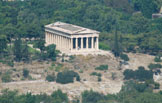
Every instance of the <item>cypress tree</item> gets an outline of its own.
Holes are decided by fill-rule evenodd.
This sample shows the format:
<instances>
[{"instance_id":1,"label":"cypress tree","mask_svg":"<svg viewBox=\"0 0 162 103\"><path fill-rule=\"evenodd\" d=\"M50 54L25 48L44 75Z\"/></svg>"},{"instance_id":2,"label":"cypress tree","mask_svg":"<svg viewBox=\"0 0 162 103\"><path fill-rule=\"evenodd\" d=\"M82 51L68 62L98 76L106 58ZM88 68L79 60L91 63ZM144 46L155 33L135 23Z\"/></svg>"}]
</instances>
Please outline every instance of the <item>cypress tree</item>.
<instances>
[{"instance_id":1,"label":"cypress tree","mask_svg":"<svg viewBox=\"0 0 162 103\"><path fill-rule=\"evenodd\" d=\"M22 58L22 42L20 38L20 37L14 41L14 51L15 59L16 61L20 61Z\"/></svg>"},{"instance_id":2,"label":"cypress tree","mask_svg":"<svg viewBox=\"0 0 162 103\"><path fill-rule=\"evenodd\" d=\"M114 39L114 55L117 57L119 57L120 53L119 46L118 39L117 26L116 27Z\"/></svg>"}]
</instances>

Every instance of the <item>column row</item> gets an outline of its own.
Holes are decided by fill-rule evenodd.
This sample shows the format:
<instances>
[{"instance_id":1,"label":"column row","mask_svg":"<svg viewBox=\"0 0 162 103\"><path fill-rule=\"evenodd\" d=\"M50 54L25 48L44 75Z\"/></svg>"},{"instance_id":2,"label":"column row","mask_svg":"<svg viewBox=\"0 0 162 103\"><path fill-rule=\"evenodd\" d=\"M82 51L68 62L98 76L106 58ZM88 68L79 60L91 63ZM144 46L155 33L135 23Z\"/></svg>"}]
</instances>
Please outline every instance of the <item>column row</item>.
<instances>
[{"instance_id":1,"label":"column row","mask_svg":"<svg viewBox=\"0 0 162 103\"><path fill-rule=\"evenodd\" d=\"M51 33L48 33L47 31L46 36L46 41L47 45L54 44L56 45L57 49L62 50L70 50L71 46L70 45L70 38L64 36Z\"/></svg>"},{"instance_id":2,"label":"column row","mask_svg":"<svg viewBox=\"0 0 162 103\"><path fill-rule=\"evenodd\" d=\"M72 38L71 41L71 47L72 49L70 50L77 50L90 49L94 49L98 50L98 37L83 37L81 38Z\"/></svg>"}]
</instances>

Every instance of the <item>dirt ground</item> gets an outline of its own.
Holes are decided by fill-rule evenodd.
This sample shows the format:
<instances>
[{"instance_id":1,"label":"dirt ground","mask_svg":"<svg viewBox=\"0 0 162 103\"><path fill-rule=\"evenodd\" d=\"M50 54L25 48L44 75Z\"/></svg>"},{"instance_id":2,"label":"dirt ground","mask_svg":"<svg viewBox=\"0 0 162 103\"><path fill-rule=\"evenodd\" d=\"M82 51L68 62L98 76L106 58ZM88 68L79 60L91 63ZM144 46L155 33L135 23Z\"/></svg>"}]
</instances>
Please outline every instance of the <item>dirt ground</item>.
<instances>
[{"instance_id":1,"label":"dirt ground","mask_svg":"<svg viewBox=\"0 0 162 103\"><path fill-rule=\"evenodd\" d=\"M106 94L109 93L114 94L119 92L120 91L124 81L123 78L123 71L126 69L131 69L135 70L140 66L144 66L147 70L149 64L154 62L154 57L149 55L143 54L137 54L129 53L128 55L130 59L128 63L128 65L124 65L120 68L119 64L119 60L117 59L110 53L110 52L105 55L98 55L92 56L94 55L81 56L83 55L76 56L71 60L70 61L68 57L65 58L65 62L62 63L60 58L57 62L46 61L42 62L34 61L33 62L28 64L20 63L15 63L15 67L10 67L3 64L0 64L0 72L12 71L12 80L14 81L7 83L0 83L0 90L2 90L8 88L12 90L17 90L21 93L25 93L30 92L34 94L46 93L49 94L58 89L60 89L64 92L68 94L70 98L78 96L84 91L87 90L91 90L91 89L98 92ZM49 82L45 81L45 77L49 74L57 74L56 69L56 67L59 64L63 65L59 68L59 72L60 71L67 69L73 70L79 73L81 80L80 82L75 81L74 83L66 84L62 85L55 82ZM25 67L26 68L30 71L30 75L32 79L26 79L24 80L22 75L22 71ZM96 67L103 64L109 66L109 69L105 71L99 71L95 70ZM102 74L102 78L101 76L102 81L100 82L97 81L97 76L91 76L89 75L93 72L97 72Z\"/></svg>"}]
</instances>

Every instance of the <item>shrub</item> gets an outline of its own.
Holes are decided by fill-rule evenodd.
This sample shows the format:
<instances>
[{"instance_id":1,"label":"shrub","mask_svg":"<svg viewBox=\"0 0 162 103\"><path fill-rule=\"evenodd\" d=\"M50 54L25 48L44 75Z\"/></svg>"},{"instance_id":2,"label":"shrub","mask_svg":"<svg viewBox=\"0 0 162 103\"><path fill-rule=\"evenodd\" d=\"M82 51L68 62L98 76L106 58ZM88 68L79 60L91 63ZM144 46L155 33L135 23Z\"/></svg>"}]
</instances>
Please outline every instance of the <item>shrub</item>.
<instances>
[{"instance_id":1,"label":"shrub","mask_svg":"<svg viewBox=\"0 0 162 103\"><path fill-rule=\"evenodd\" d=\"M58 91L54 91L51 95L53 101L50 102L51 103L69 103L67 94L62 92L61 90L56 90ZM47 103L46 101L45 103ZM43 103L44 103L44 102L43 101ZM48 102L48 103L49 103L49 102Z\"/></svg>"},{"instance_id":2,"label":"shrub","mask_svg":"<svg viewBox=\"0 0 162 103\"><path fill-rule=\"evenodd\" d=\"M2 75L2 79L1 77L2 81L3 82L11 82L11 75L10 77L11 73L7 72L3 74Z\"/></svg>"},{"instance_id":3,"label":"shrub","mask_svg":"<svg viewBox=\"0 0 162 103\"><path fill-rule=\"evenodd\" d=\"M102 81L101 77L98 77L98 82Z\"/></svg>"},{"instance_id":4,"label":"shrub","mask_svg":"<svg viewBox=\"0 0 162 103\"><path fill-rule=\"evenodd\" d=\"M94 76L102 77L101 76L103 75L101 73L93 72L89 75Z\"/></svg>"},{"instance_id":5,"label":"shrub","mask_svg":"<svg viewBox=\"0 0 162 103\"><path fill-rule=\"evenodd\" d=\"M155 62L162 62L161 57L160 56L156 56L154 59Z\"/></svg>"},{"instance_id":6,"label":"shrub","mask_svg":"<svg viewBox=\"0 0 162 103\"><path fill-rule=\"evenodd\" d=\"M152 64L152 63L147 67L151 70L161 68L162 68L162 65L160 64Z\"/></svg>"},{"instance_id":7,"label":"shrub","mask_svg":"<svg viewBox=\"0 0 162 103\"><path fill-rule=\"evenodd\" d=\"M82 93L82 103L103 103L99 101L103 101L106 100L106 96L103 95L104 95L97 92L92 91L91 89L90 91L85 91ZM114 103L116 103L114 102ZM103 102L104 103L104 102Z\"/></svg>"},{"instance_id":8,"label":"shrub","mask_svg":"<svg viewBox=\"0 0 162 103\"><path fill-rule=\"evenodd\" d=\"M13 67L14 67L14 62L13 61L9 61L7 62L8 66Z\"/></svg>"},{"instance_id":9,"label":"shrub","mask_svg":"<svg viewBox=\"0 0 162 103\"><path fill-rule=\"evenodd\" d=\"M139 92L144 92L147 87L148 87L146 83L135 83L134 88Z\"/></svg>"},{"instance_id":10,"label":"shrub","mask_svg":"<svg viewBox=\"0 0 162 103\"><path fill-rule=\"evenodd\" d=\"M158 83L154 83L155 86L154 89L159 89L160 88L160 84Z\"/></svg>"},{"instance_id":11,"label":"shrub","mask_svg":"<svg viewBox=\"0 0 162 103\"><path fill-rule=\"evenodd\" d=\"M47 75L46 78L47 81L50 82L55 81L55 75Z\"/></svg>"},{"instance_id":12,"label":"shrub","mask_svg":"<svg viewBox=\"0 0 162 103\"><path fill-rule=\"evenodd\" d=\"M74 79L75 76L78 82L80 79L80 78L79 74L73 71L62 71L64 72L59 72L57 75L56 83L57 82L58 83L65 84L69 83L73 83Z\"/></svg>"},{"instance_id":13,"label":"shrub","mask_svg":"<svg viewBox=\"0 0 162 103\"><path fill-rule=\"evenodd\" d=\"M125 77L124 79L128 80L131 79L140 80L138 81L152 80L153 78L153 72L151 71L145 70L144 67L139 67L138 70L132 71L134 70L128 70L128 69L123 72L125 73L123 73Z\"/></svg>"},{"instance_id":14,"label":"shrub","mask_svg":"<svg viewBox=\"0 0 162 103\"><path fill-rule=\"evenodd\" d=\"M76 77L76 81L80 81L80 76L78 74Z\"/></svg>"},{"instance_id":15,"label":"shrub","mask_svg":"<svg viewBox=\"0 0 162 103\"><path fill-rule=\"evenodd\" d=\"M121 53L120 58L125 61L129 61L129 58L127 54L122 54Z\"/></svg>"},{"instance_id":16,"label":"shrub","mask_svg":"<svg viewBox=\"0 0 162 103\"><path fill-rule=\"evenodd\" d=\"M108 65L100 65L100 66L95 68L95 70L108 70Z\"/></svg>"},{"instance_id":17,"label":"shrub","mask_svg":"<svg viewBox=\"0 0 162 103\"><path fill-rule=\"evenodd\" d=\"M25 67L25 69L23 69L23 75L26 79L29 75L29 69L28 71Z\"/></svg>"}]
</instances>

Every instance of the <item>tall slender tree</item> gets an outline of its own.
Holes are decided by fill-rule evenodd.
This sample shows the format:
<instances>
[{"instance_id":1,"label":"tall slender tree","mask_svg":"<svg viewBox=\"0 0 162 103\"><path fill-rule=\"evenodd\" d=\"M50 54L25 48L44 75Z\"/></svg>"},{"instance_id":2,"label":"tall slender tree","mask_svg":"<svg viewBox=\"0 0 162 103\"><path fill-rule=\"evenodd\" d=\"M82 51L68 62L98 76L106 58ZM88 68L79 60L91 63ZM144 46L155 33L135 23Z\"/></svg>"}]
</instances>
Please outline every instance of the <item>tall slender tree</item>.
<instances>
[{"instance_id":1,"label":"tall slender tree","mask_svg":"<svg viewBox=\"0 0 162 103\"><path fill-rule=\"evenodd\" d=\"M113 52L114 50L114 55L117 57L121 56L120 55L119 43L118 36L117 28L118 28L116 23L116 26L114 38L114 48Z\"/></svg>"},{"instance_id":2,"label":"tall slender tree","mask_svg":"<svg viewBox=\"0 0 162 103\"><path fill-rule=\"evenodd\" d=\"M22 42L20 36L19 38L15 40L14 45L14 49L13 52L14 50L15 59L16 61L20 61L22 58Z\"/></svg>"}]
</instances>

